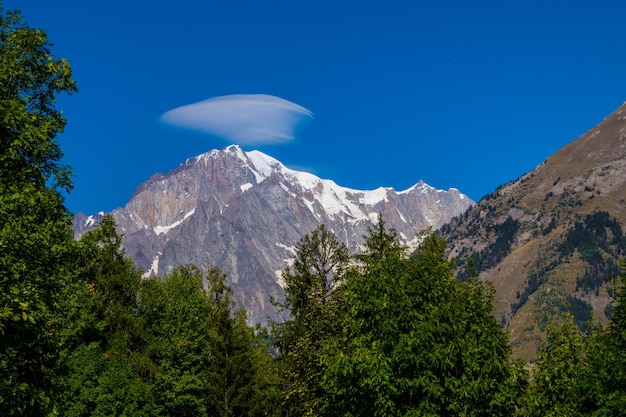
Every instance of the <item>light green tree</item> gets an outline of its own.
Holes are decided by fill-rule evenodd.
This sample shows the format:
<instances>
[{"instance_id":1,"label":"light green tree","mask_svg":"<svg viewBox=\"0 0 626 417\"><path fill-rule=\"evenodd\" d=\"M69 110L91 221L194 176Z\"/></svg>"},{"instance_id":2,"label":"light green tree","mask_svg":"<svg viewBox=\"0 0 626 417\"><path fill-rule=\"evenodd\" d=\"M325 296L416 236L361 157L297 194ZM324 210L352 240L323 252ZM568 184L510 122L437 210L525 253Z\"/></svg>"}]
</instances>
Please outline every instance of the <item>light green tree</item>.
<instances>
[{"instance_id":1,"label":"light green tree","mask_svg":"<svg viewBox=\"0 0 626 417\"><path fill-rule=\"evenodd\" d=\"M582 410L588 393L584 391L584 378L590 376L588 359L586 353L586 345L582 335L574 323L573 317L569 316L561 323L551 323L547 330L547 342L540 352L531 386L528 395L528 403L526 408L525 415L534 416L579 416L588 415Z\"/></svg>"},{"instance_id":2,"label":"light green tree","mask_svg":"<svg viewBox=\"0 0 626 417\"><path fill-rule=\"evenodd\" d=\"M176 268L168 276L152 278L145 281L139 293L140 312L152 334L151 357L159 369L153 381L155 401L162 409L163 416L207 416L206 394L209 388L207 377L208 370L212 365L212 348L209 340L211 305L203 290L202 273L199 268L190 266Z\"/></svg>"},{"instance_id":3,"label":"light green tree","mask_svg":"<svg viewBox=\"0 0 626 417\"><path fill-rule=\"evenodd\" d=\"M65 120L55 106L56 96L61 93L73 93L76 89L68 61L53 57L46 33L29 27L18 12L5 12L0 3L0 400L3 415L46 415L52 406L49 392L57 361L60 329L66 325L61 297L73 280L72 262L75 254L69 213L63 203L62 192L71 189L70 169L60 162L63 155L55 137L64 130Z\"/></svg>"}]
</instances>

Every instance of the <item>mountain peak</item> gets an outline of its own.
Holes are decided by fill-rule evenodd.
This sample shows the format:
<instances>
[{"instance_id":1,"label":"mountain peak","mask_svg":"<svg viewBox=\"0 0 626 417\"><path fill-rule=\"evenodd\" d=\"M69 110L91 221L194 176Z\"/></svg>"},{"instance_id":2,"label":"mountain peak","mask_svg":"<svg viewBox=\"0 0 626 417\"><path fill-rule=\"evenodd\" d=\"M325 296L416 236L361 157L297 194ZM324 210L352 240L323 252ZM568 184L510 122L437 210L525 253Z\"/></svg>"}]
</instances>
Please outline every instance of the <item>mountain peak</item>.
<instances>
[{"instance_id":1,"label":"mountain peak","mask_svg":"<svg viewBox=\"0 0 626 417\"><path fill-rule=\"evenodd\" d=\"M545 162L546 170L550 170L558 173L562 176L576 175L590 168L619 159L626 159L626 131L624 127L626 119L626 102L608 116L599 124L576 140L565 146Z\"/></svg>"},{"instance_id":2,"label":"mountain peak","mask_svg":"<svg viewBox=\"0 0 626 417\"><path fill-rule=\"evenodd\" d=\"M125 251L147 275L166 274L178 265L192 263L198 265L212 264L221 266L228 275L228 281L240 306L246 308L252 321L264 321L275 314L269 301L271 297L281 299L281 272L293 259L296 244L301 237L323 223L353 250L359 248L368 229L376 223L379 214L383 215L388 226L395 229L405 245L414 245L419 232L428 227L438 227L464 211L474 202L459 193L433 189L421 181L401 194L392 188L382 186L374 190L357 190L339 186L331 179L322 179L310 173L290 169L274 158L259 151L244 152L239 146L233 145L190 158L170 173L156 175L140 186L126 206L113 212L124 239ZM83 218L82 225L89 223Z\"/></svg>"}]
</instances>

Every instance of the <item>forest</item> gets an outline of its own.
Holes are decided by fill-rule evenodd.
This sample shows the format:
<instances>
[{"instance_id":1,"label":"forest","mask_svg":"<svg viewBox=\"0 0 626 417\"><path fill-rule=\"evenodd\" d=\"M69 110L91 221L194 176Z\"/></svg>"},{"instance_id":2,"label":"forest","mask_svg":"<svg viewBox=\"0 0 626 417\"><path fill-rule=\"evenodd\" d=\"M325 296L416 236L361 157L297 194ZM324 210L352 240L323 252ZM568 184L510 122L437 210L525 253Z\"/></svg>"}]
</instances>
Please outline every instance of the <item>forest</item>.
<instances>
[{"instance_id":1,"label":"forest","mask_svg":"<svg viewBox=\"0 0 626 417\"><path fill-rule=\"evenodd\" d=\"M287 319L250 328L244 311L235 307L225 275L217 265L183 265L165 276L146 279L125 254L114 220L107 216L100 225L75 241L71 225L72 214L64 205L64 194L72 190L71 168L62 163L63 154L57 139L67 122L55 105L57 95L77 92L69 62L53 55L45 31L29 27L20 13L0 10L0 402L3 416L601 416L626 416L626 290L621 277L612 282L614 301L609 326L591 322L582 333L570 315L548 326L547 338L534 364L513 359L508 335L493 315L494 287L480 279L471 264L466 279L459 281L453 274L455 263L447 259L445 242L431 231L423 232L418 250L411 252L401 245L394 230L386 227L383 217L370 229L361 252L351 254L323 224L303 237L298 244L293 265L284 269L285 298L273 301Z\"/></svg>"}]
</instances>

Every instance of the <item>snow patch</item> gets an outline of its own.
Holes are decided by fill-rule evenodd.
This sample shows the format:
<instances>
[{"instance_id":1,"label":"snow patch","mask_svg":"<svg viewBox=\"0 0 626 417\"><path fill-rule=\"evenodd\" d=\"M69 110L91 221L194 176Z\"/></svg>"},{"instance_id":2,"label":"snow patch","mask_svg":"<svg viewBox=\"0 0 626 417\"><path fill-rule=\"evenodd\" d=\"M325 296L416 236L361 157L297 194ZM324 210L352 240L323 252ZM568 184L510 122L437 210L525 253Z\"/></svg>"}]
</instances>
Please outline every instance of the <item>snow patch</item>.
<instances>
[{"instance_id":1,"label":"snow patch","mask_svg":"<svg viewBox=\"0 0 626 417\"><path fill-rule=\"evenodd\" d=\"M281 243L276 243L276 247L277 246L288 251L289 252L293 255L295 256L296 254L296 247L294 246L288 246Z\"/></svg>"},{"instance_id":2,"label":"snow patch","mask_svg":"<svg viewBox=\"0 0 626 417\"><path fill-rule=\"evenodd\" d=\"M253 167L250 167L252 172L255 176L258 185L260 183L266 178L269 177L274 170L282 171L284 167L279 161L259 151L251 151L246 153L249 160L252 163Z\"/></svg>"},{"instance_id":3,"label":"snow patch","mask_svg":"<svg viewBox=\"0 0 626 417\"><path fill-rule=\"evenodd\" d=\"M96 223L96 217L101 218L105 216L105 212L104 211L100 211L95 215L90 215L86 218L84 223L84 227L87 228L94 226Z\"/></svg>"},{"instance_id":4,"label":"snow patch","mask_svg":"<svg viewBox=\"0 0 626 417\"><path fill-rule=\"evenodd\" d=\"M156 235L165 234L166 234L172 229L180 225L182 222L195 213L195 208L189 212L185 214L183 218L169 225L165 226L155 226L153 229Z\"/></svg>"},{"instance_id":5,"label":"snow patch","mask_svg":"<svg viewBox=\"0 0 626 417\"><path fill-rule=\"evenodd\" d=\"M370 205L375 205L381 202L388 202L388 192L391 188L380 187L376 189L371 191L366 191L362 193L362 197L360 197L359 202L363 204Z\"/></svg>"},{"instance_id":6,"label":"snow patch","mask_svg":"<svg viewBox=\"0 0 626 417\"><path fill-rule=\"evenodd\" d=\"M88 228L94 225L96 221L94 216L92 214L85 219L85 224L83 225L87 228Z\"/></svg>"},{"instance_id":7,"label":"snow patch","mask_svg":"<svg viewBox=\"0 0 626 417\"><path fill-rule=\"evenodd\" d=\"M142 278L146 279L147 278L148 278L154 274L156 276L158 273L159 256L157 253L153 259L150 269L143 274L142 273Z\"/></svg>"},{"instance_id":8,"label":"snow patch","mask_svg":"<svg viewBox=\"0 0 626 417\"><path fill-rule=\"evenodd\" d=\"M305 205L318 221L320 218L318 214L317 214L313 205L313 202L308 200L309 199L303 199L303 201Z\"/></svg>"},{"instance_id":9,"label":"snow patch","mask_svg":"<svg viewBox=\"0 0 626 417\"><path fill-rule=\"evenodd\" d=\"M253 184L249 183L247 183L240 186L241 192L243 193L249 189L253 187Z\"/></svg>"},{"instance_id":10,"label":"snow patch","mask_svg":"<svg viewBox=\"0 0 626 417\"><path fill-rule=\"evenodd\" d=\"M286 287L286 282L283 277L282 274L283 271L281 270L275 270L274 273L276 277L276 283L284 290Z\"/></svg>"}]
</instances>

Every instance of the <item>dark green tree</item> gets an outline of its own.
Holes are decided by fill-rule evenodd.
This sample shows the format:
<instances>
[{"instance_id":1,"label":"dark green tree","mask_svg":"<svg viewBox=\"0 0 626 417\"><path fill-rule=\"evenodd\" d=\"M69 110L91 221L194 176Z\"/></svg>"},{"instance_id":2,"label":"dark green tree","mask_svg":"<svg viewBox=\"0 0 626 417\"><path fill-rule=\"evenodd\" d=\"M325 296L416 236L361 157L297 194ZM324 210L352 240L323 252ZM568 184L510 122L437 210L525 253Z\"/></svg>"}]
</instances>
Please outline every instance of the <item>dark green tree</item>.
<instances>
[{"instance_id":1,"label":"dark green tree","mask_svg":"<svg viewBox=\"0 0 626 417\"><path fill-rule=\"evenodd\" d=\"M626 350L626 287L625 283L626 269L626 263L622 261L622 276L616 283L613 304L613 310L608 328L604 330L597 330L588 341L586 351L591 370L583 380L584 390L591 399L584 410L586 415L609 416L626 416L626 358L624 354Z\"/></svg>"},{"instance_id":2,"label":"dark green tree","mask_svg":"<svg viewBox=\"0 0 626 417\"><path fill-rule=\"evenodd\" d=\"M235 305L232 299L232 289L226 285L226 276L218 267L209 267L206 274L207 291L212 303L212 310L209 318L211 325L209 336L212 352L213 364L209 370L208 379L209 384L208 399L210 414L224 417L273 415L278 398L272 398L271 387L262 385L267 380L259 376L264 372L271 373L273 368L261 368L267 361L259 362L270 354L264 346L255 342L254 331L246 324L246 312L240 308L234 311Z\"/></svg>"},{"instance_id":3,"label":"dark green tree","mask_svg":"<svg viewBox=\"0 0 626 417\"><path fill-rule=\"evenodd\" d=\"M158 410L153 401L150 386L157 369L149 357L153 340L145 325L144 319L138 312L137 296L141 281L141 273L123 251L121 237L116 231L116 224L111 216L106 216L98 227L86 233L79 242L81 262L77 262L77 272L82 281L80 286L71 298L74 308L68 311L73 325L64 331L63 363L66 372L57 377L57 411L64 416L153 415Z\"/></svg>"},{"instance_id":4,"label":"dark green tree","mask_svg":"<svg viewBox=\"0 0 626 417\"><path fill-rule=\"evenodd\" d=\"M367 238L364 253L358 257L362 265L346 274L341 332L329 341L324 356L328 371L323 383L334 403L335 415L368 416L441 415L467 416L490 415L513 415L516 405L516 400L524 386L525 373L511 363L507 334L501 330L493 315L493 290L475 278L459 283L452 274L452 264L445 257L445 242L430 233L424 233L419 249L410 257L399 243L395 231L386 229L381 218Z\"/></svg>"},{"instance_id":5,"label":"dark green tree","mask_svg":"<svg viewBox=\"0 0 626 417\"><path fill-rule=\"evenodd\" d=\"M196 266L184 266L176 269L167 276L154 278L145 281L139 293L140 311L152 333L154 342L151 351L151 357L158 367L153 386L155 400L164 416L259 416L274 415L277 402L276 375L266 343L262 338L256 338L254 332L246 323L245 313L241 310L234 311L234 304L231 298L231 290L225 283L226 277L218 267L207 267L206 273Z\"/></svg>"},{"instance_id":6,"label":"dark green tree","mask_svg":"<svg viewBox=\"0 0 626 417\"><path fill-rule=\"evenodd\" d=\"M404 275L409 273L405 246L400 245L395 230L388 230L381 216L377 224L370 229L364 245L364 252L355 256L358 266L348 269L344 285L338 293L340 307L338 316L341 323L335 336L328 339L323 351L323 362L327 368L324 380L324 387L333 406L328 415L371 415L397 415L394 396L396 391L395 378L391 354L397 342L398 326L408 307L399 296Z\"/></svg>"},{"instance_id":7,"label":"dark green tree","mask_svg":"<svg viewBox=\"0 0 626 417\"><path fill-rule=\"evenodd\" d=\"M56 95L76 91L69 64L53 56L45 32L29 27L18 12L5 12L0 3L0 400L3 415L46 415L52 406L49 392L57 362L60 329L66 325L62 296L74 282L72 266L75 250L70 222L71 215L63 204L62 192L71 189L70 170L60 162L63 155L55 137L64 130L65 120L55 106Z\"/></svg>"},{"instance_id":8,"label":"dark green tree","mask_svg":"<svg viewBox=\"0 0 626 417\"><path fill-rule=\"evenodd\" d=\"M290 312L289 319L280 325L275 325L276 344L279 350L284 382L283 393L284 399L283 414L296 416L317 415L324 413L331 406L325 397L325 392L322 388L324 369L321 362L322 347L327 339L336 333L336 326L340 325L334 314L337 308L337 298L334 293L342 283L349 260L347 247L338 241L333 233L323 225L306 235L296 245L296 255L293 265L282 272L285 283L285 302L283 307Z\"/></svg>"},{"instance_id":9,"label":"dark green tree","mask_svg":"<svg viewBox=\"0 0 626 417\"><path fill-rule=\"evenodd\" d=\"M141 271L136 268L130 258L126 256L122 246L122 237L116 232L116 223L112 216L108 215L101 222L98 227L86 233L80 241L84 263L79 272L91 297L90 310L94 312L96 321L94 325L103 339L105 351L114 351L123 355L131 354L137 351L137 347L147 343L144 333L144 323L137 313L137 296L141 283Z\"/></svg>"},{"instance_id":10,"label":"dark green tree","mask_svg":"<svg viewBox=\"0 0 626 417\"><path fill-rule=\"evenodd\" d=\"M323 304L329 299L332 291L341 281L348 263L349 256L346 245L339 242L334 234L325 225L321 225L313 231L302 238L296 245L296 257L292 266L285 269L282 275L285 282L285 306L291 314L292 319L296 321L303 317L310 306L316 304Z\"/></svg>"}]
</instances>

